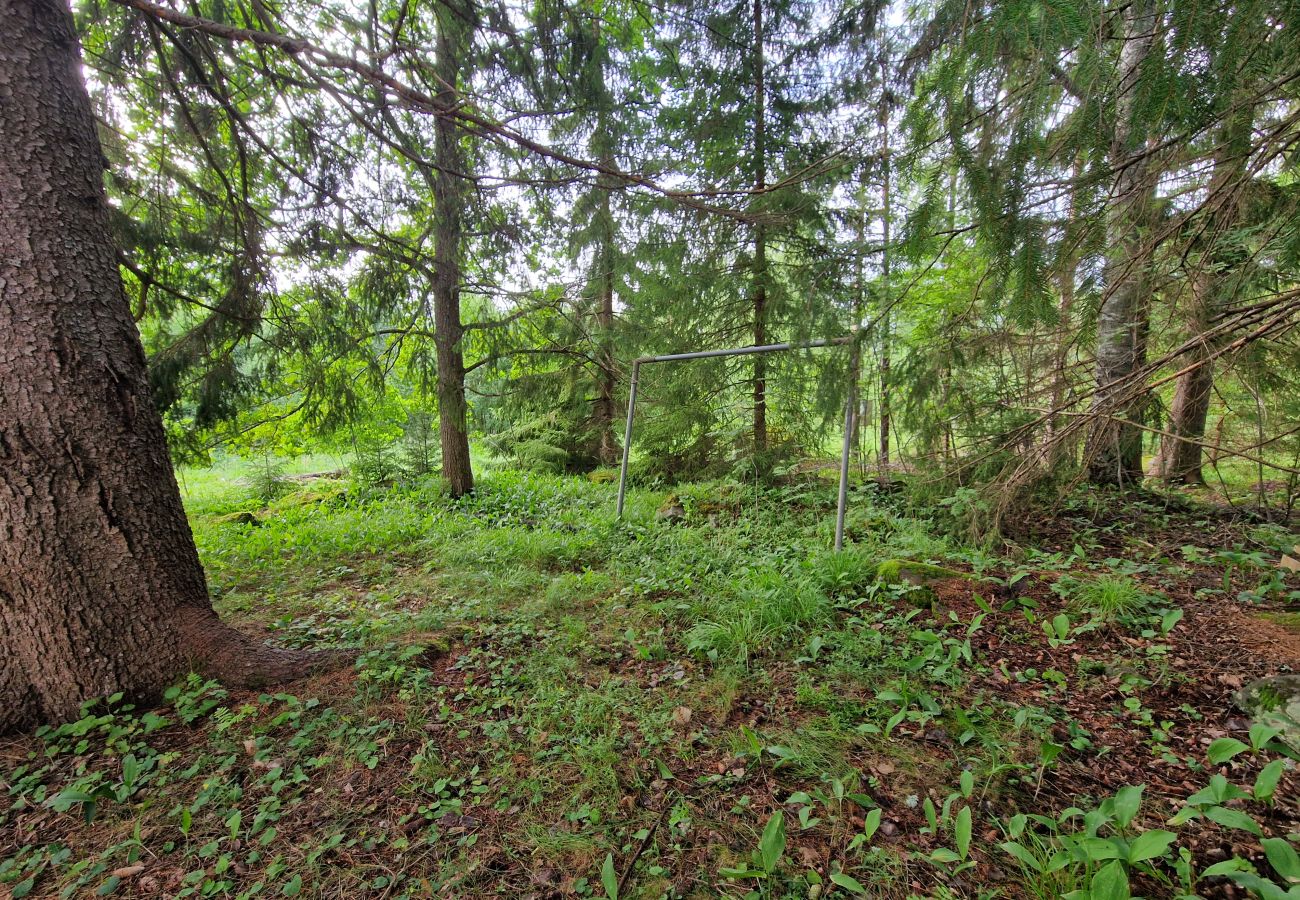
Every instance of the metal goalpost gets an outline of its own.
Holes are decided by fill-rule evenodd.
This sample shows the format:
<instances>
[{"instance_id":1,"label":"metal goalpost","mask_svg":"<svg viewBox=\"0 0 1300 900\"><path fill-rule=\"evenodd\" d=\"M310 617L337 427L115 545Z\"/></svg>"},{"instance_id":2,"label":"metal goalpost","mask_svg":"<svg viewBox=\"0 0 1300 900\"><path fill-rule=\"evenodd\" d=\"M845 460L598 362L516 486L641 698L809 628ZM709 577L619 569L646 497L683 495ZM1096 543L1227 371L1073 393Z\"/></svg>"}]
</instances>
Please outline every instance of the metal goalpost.
<instances>
[{"instance_id":1,"label":"metal goalpost","mask_svg":"<svg viewBox=\"0 0 1300 900\"><path fill-rule=\"evenodd\" d=\"M850 380L845 406L845 426L840 464L834 549L842 550L844 531L849 467L853 427L857 413L857 386L860 361L860 338L864 332L856 331L851 335L836 338L807 341L640 357L633 359L617 499L617 517L622 518L624 510L627 478L640 368L644 364L670 362L743 355L763 354L795 350L851 345Z\"/></svg>"}]
</instances>

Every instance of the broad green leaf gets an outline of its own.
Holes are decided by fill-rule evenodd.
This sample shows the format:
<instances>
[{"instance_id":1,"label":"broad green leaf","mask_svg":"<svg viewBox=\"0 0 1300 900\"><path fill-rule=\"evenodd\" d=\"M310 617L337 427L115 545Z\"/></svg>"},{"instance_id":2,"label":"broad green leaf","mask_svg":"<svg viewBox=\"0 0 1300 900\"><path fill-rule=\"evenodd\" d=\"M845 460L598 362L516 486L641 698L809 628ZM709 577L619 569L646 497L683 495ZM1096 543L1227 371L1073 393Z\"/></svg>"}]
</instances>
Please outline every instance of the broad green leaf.
<instances>
[{"instance_id":1,"label":"broad green leaf","mask_svg":"<svg viewBox=\"0 0 1300 900\"><path fill-rule=\"evenodd\" d=\"M1246 888L1264 900L1294 900L1295 895L1288 891L1283 890L1271 881L1267 880L1252 872L1240 872L1238 873L1229 873L1228 877L1236 883Z\"/></svg>"},{"instance_id":2,"label":"broad green leaf","mask_svg":"<svg viewBox=\"0 0 1300 900\"><path fill-rule=\"evenodd\" d=\"M1173 629L1184 617L1184 612L1180 607L1166 612L1162 618L1161 625L1161 632L1166 635L1170 633Z\"/></svg>"},{"instance_id":3,"label":"broad green leaf","mask_svg":"<svg viewBox=\"0 0 1300 900\"><path fill-rule=\"evenodd\" d=\"M963 806L957 815L954 827L954 838L958 853L962 859L966 859L969 854L972 832L972 818L970 806Z\"/></svg>"},{"instance_id":4,"label":"broad green leaf","mask_svg":"<svg viewBox=\"0 0 1300 900\"><path fill-rule=\"evenodd\" d=\"M1122 858L1126 855L1117 843L1111 840L1098 837L1083 837L1074 841L1074 846L1080 851L1082 859L1089 860L1094 862Z\"/></svg>"},{"instance_id":5,"label":"broad green leaf","mask_svg":"<svg viewBox=\"0 0 1300 900\"><path fill-rule=\"evenodd\" d=\"M1013 857L1032 872L1039 873L1043 872L1043 866L1039 859L1021 844L1014 842L1003 842L998 846L1004 851Z\"/></svg>"},{"instance_id":6,"label":"broad green leaf","mask_svg":"<svg viewBox=\"0 0 1300 900\"><path fill-rule=\"evenodd\" d=\"M1122 863L1118 860L1114 860L1099 869L1093 877L1090 884L1090 900L1128 900L1131 896L1127 876Z\"/></svg>"},{"instance_id":7,"label":"broad green leaf","mask_svg":"<svg viewBox=\"0 0 1300 900\"><path fill-rule=\"evenodd\" d=\"M778 759L776 766L778 767L796 756L795 752L788 747L777 745L773 745L766 748L767 752Z\"/></svg>"},{"instance_id":8,"label":"broad green leaf","mask_svg":"<svg viewBox=\"0 0 1300 900\"><path fill-rule=\"evenodd\" d=\"M1022 813L1018 813L1011 818L1009 824L1009 832L1012 837L1019 837L1024 830L1028 820L1026 815Z\"/></svg>"},{"instance_id":9,"label":"broad green leaf","mask_svg":"<svg viewBox=\"0 0 1300 900\"><path fill-rule=\"evenodd\" d=\"M721 877L741 879L753 878L758 879L763 879L767 877L767 873L759 870L744 868L734 868L724 867L718 870Z\"/></svg>"},{"instance_id":10,"label":"broad green leaf","mask_svg":"<svg viewBox=\"0 0 1300 900\"><path fill-rule=\"evenodd\" d=\"M1225 763L1241 753L1250 749L1248 745L1241 741L1234 738L1225 737L1217 739L1211 743L1207 751L1207 757L1211 763L1217 765Z\"/></svg>"},{"instance_id":11,"label":"broad green leaf","mask_svg":"<svg viewBox=\"0 0 1300 900\"><path fill-rule=\"evenodd\" d=\"M1164 830L1151 830L1138 835L1129 845L1128 860L1130 864L1156 858L1162 856L1176 838L1175 833Z\"/></svg>"},{"instance_id":12,"label":"broad green leaf","mask_svg":"<svg viewBox=\"0 0 1300 900\"><path fill-rule=\"evenodd\" d=\"M1042 871L1049 873L1057 872L1072 864L1074 860L1068 852L1061 850L1054 853Z\"/></svg>"},{"instance_id":13,"label":"broad green leaf","mask_svg":"<svg viewBox=\"0 0 1300 900\"><path fill-rule=\"evenodd\" d=\"M1261 722L1253 724L1249 730L1249 738L1252 749L1258 751L1281 733L1281 729L1269 725Z\"/></svg>"},{"instance_id":14,"label":"broad green leaf","mask_svg":"<svg viewBox=\"0 0 1300 900\"><path fill-rule=\"evenodd\" d=\"M879 807L869 810L865 817L863 832L865 839L869 841L879 828L882 818L882 810Z\"/></svg>"},{"instance_id":15,"label":"broad green leaf","mask_svg":"<svg viewBox=\"0 0 1300 900\"><path fill-rule=\"evenodd\" d=\"M1226 827L1246 831L1257 836L1262 834L1258 824L1246 813L1237 810L1219 806L1214 806L1205 810L1205 815L1208 819Z\"/></svg>"},{"instance_id":16,"label":"broad green leaf","mask_svg":"<svg viewBox=\"0 0 1300 900\"><path fill-rule=\"evenodd\" d=\"M94 803L96 799L93 795L84 791L73 789L68 789L61 792L48 801L48 805L57 812L65 812L72 806L79 803Z\"/></svg>"},{"instance_id":17,"label":"broad green leaf","mask_svg":"<svg viewBox=\"0 0 1300 900\"><path fill-rule=\"evenodd\" d=\"M842 873L834 872L830 874L830 881L838 886L843 888L851 893L863 895L867 894L867 889L859 882L855 879Z\"/></svg>"},{"instance_id":18,"label":"broad green leaf","mask_svg":"<svg viewBox=\"0 0 1300 900\"><path fill-rule=\"evenodd\" d=\"M1256 779L1253 790L1255 798L1262 801L1271 799L1275 792L1284 770L1284 760L1276 759L1262 769Z\"/></svg>"},{"instance_id":19,"label":"broad green leaf","mask_svg":"<svg viewBox=\"0 0 1300 900\"><path fill-rule=\"evenodd\" d=\"M1115 821L1121 827L1126 827L1132 822L1140 807L1144 786L1125 786L1116 793L1113 803Z\"/></svg>"},{"instance_id":20,"label":"broad green leaf","mask_svg":"<svg viewBox=\"0 0 1300 900\"><path fill-rule=\"evenodd\" d=\"M134 754L127 753L122 760L122 777L123 783L129 790L133 788L142 769L141 763Z\"/></svg>"},{"instance_id":21,"label":"broad green leaf","mask_svg":"<svg viewBox=\"0 0 1300 900\"><path fill-rule=\"evenodd\" d=\"M778 809L769 820L762 835L759 848L761 864L764 871L770 874L774 871L778 862L786 847L786 836L783 813Z\"/></svg>"},{"instance_id":22,"label":"broad green leaf","mask_svg":"<svg viewBox=\"0 0 1300 900\"><path fill-rule=\"evenodd\" d=\"M1261 842L1269 863L1277 873L1294 885L1300 882L1300 856L1290 842L1283 838L1269 838Z\"/></svg>"},{"instance_id":23,"label":"broad green leaf","mask_svg":"<svg viewBox=\"0 0 1300 900\"><path fill-rule=\"evenodd\" d=\"M607 853L601 869L601 881L605 891L606 897L610 900L618 900L618 876L616 870L612 853Z\"/></svg>"},{"instance_id":24,"label":"broad green leaf","mask_svg":"<svg viewBox=\"0 0 1300 900\"><path fill-rule=\"evenodd\" d=\"M1248 861L1234 857L1212 865L1201 872L1201 878L1222 875L1229 875L1247 870L1249 866Z\"/></svg>"},{"instance_id":25,"label":"broad green leaf","mask_svg":"<svg viewBox=\"0 0 1300 900\"><path fill-rule=\"evenodd\" d=\"M929 827L932 833L938 830L938 815L933 802L928 796L923 803L923 810Z\"/></svg>"}]
</instances>

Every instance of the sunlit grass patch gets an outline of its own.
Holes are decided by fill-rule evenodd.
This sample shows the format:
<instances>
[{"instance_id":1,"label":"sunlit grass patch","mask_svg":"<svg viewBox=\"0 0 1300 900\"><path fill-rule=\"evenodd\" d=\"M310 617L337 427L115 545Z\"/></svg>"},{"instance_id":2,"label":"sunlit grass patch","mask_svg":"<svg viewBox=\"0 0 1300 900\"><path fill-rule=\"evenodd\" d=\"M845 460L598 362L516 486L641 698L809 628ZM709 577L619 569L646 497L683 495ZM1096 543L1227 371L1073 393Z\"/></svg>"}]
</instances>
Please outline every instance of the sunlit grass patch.
<instances>
[{"instance_id":1,"label":"sunlit grass patch","mask_svg":"<svg viewBox=\"0 0 1300 900\"><path fill-rule=\"evenodd\" d=\"M1008 893L1048 890L997 848L1015 811L1047 811L1058 801L1097 806L1060 788L1062 773L1110 765L1103 753L1134 767L1204 754L1170 744L1222 712L1168 702L1190 678L1167 661L1197 652L1179 644L1179 611L1135 605L1134 592L1181 577L1181 568L1107 559L1104 568L1063 551L1027 557L1053 579L1025 579L1023 595L1000 597L956 576L974 563L998 576L1028 565L949 545L899 497L855 494L854 532L844 552L828 550L835 485L807 482L760 489L694 486L685 520L655 520L664 492L632 490L626 519L614 520L612 486L582 479L489 470L474 496L453 502L433 479L384 487L314 480L256 508L238 476L196 490L191 517L220 612L258 637L292 647L351 647L360 653L356 666L264 695L190 682L156 713L167 721L147 733L139 712L84 724L92 743L29 759L0 794L0 842L18 820L54 823L51 840L0 848L0 890L36 873L39 890L95 892L116 867L144 863L194 880L159 889L236 896L242 892L363 894L489 896L524 890L600 897L605 858L627 879L621 896L728 896L758 886L774 897L810 895L809 873L850 877L881 897L914 889L942 897L952 868L958 810L970 806L975 828L998 838L967 849L969 861L1008 872ZM788 844L761 879L728 878L722 869L753 864L756 844L780 812ZM81 807L44 808L62 790L104 791L92 829L82 829ZM127 752L151 767L135 794L116 801ZM957 603L911 602L937 579ZM1235 759L1245 790L1260 767L1249 749ZM1020 834L1056 853L1062 836ZM223 518L225 509L253 511L258 522ZM1097 699L1119 676L1121 699ZM1082 717L1070 705L1076 692L1088 694ZM1066 608L1045 591L1054 580Z\"/></svg>"}]
</instances>

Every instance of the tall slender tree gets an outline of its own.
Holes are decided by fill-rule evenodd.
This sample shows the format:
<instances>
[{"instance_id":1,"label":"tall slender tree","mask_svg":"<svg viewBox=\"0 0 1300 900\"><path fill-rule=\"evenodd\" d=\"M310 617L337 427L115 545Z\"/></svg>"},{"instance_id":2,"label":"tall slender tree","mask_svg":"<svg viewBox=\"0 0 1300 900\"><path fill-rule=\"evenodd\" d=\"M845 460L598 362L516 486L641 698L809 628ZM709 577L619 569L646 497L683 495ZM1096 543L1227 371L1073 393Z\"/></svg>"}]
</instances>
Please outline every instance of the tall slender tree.
<instances>
[{"instance_id":1,"label":"tall slender tree","mask_svg":"<svg viewBox=\"0 0 1300 900\"><path fill-rule=\"evenodd\" d=\"M1113 176L1113 191L1106 213L1107 248L1103 299L1097 321L1096 356L1096 389L1091 409L1095 417L1084 449L1089 479L1095 483L1125 485L1142 480L1142 419L1146 393L1134 390L1132 379L1146 362L1151 292L1151 226L1158 170L1147 145L1152 125L1140 100L1142 75L1163 28L1163 16L1157 0L1137 0L1121 11L1122 30L1116 75L1108 163Z\"/></svg>"},{"instance_id":2,"label":"tall slender tree","mask_svg":"<svg viewBox=\"0 0 1300 900\"><path fill-rule=\"evenodd\" d=\"M453 496L461 496L473 491L473 475L468 441L464 354L461 343L464 336L460 299L462 272L464 199L468 160L462 148L463 132L449 114L461 101L461 90L467 79L470 49L474 23L472 2L460 3L440 2L436 17L435 75L442 89L434 97L443 114L436 120L434 195L434 271L433 292L439 414L443 478Z\"/></svg>"},{"instance_id":3,"label":"tall slender tree","mask_svg":"<svg viewBox=\"0 0 1300 900\"><path fill-rule=\"evenodd\" d=\"M768 168L767 123L767 80L766 39L764 23L764 0L752 0L752 44L749 55L752 82L753 134L752 161L755 193L759 196L767 188ZM751 273L753 345L760 346L768 343L767 326L768 314L769 270L767 250L767 225L760 216L753 225ZM753 440L756 454L764 454L768 444L767 421L767 357L757 353L753 358Z\"/></svg>"}]
</instances>

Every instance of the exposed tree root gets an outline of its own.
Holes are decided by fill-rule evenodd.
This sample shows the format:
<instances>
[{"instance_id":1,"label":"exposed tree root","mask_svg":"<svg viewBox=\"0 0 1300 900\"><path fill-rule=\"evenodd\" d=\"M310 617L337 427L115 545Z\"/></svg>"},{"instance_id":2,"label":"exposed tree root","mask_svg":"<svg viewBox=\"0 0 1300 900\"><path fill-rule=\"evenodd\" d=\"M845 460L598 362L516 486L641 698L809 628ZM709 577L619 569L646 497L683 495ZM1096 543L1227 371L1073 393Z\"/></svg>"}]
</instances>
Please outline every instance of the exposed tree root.
<instances>
[{"instance_id":1,"label":"exposed tree root","mask_svg":"<svg viewBox=\"0 0 1300 900\"><path fill-rule=\"evenodd\" d=\"M211 609L184 606L178 613L177 629L194 670L235 688L257 688L291 681L343 667L356 660L356 652L339 650L295 650L271 647L221 621Z\"/></svg>"}]
</instances>

